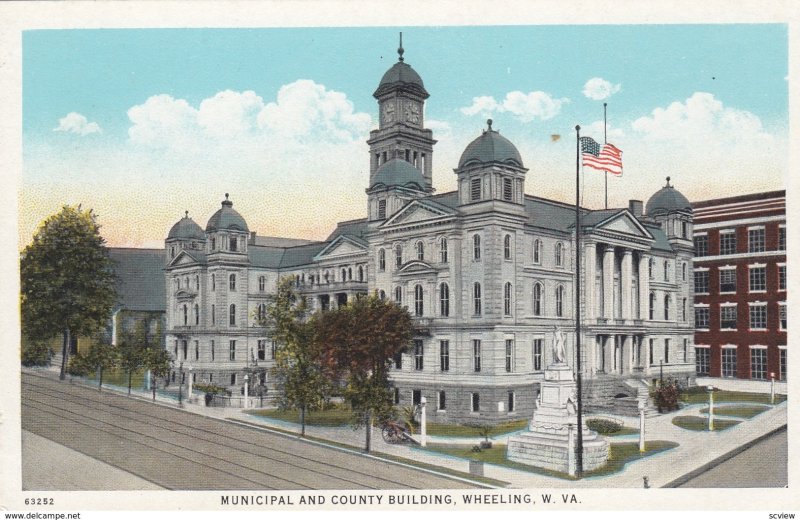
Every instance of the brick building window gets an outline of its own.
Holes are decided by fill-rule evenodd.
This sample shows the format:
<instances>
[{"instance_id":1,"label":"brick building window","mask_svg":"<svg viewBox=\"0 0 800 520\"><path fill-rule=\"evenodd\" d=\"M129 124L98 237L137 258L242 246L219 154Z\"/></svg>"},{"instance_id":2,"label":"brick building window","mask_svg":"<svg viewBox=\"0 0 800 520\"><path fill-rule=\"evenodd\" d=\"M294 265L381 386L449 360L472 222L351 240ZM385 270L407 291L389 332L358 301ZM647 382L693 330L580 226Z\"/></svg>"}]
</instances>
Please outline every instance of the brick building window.
<instances>
[{"instance_id":1,"label":"brick building window","mask_svg":"<svg viewBox=\"0 0 800 520\"><path fill-rule=\"evenodd\" d=\"M555 294L556 302L556 317L563 317L564 313L564 287L560 285L556 288Z\"/></svg>"},{"instance_id":2,"label":"brick building window","mask_svg":"<svg viewBox=\"0 0 800 520\"><path fill-rule=\"evenodd\" d=\"M750 362L751 374L750 372L751 379L766 380L767 376L766 368L767 366L767 351L766 347L754 346L750 350Z\"/></svg>"},{"instance_id":3,"label":"brick building window","mask_svg":"<svg viewBox=\"0 0 800 520\"><path fill-rule=\"evenodd\" d=\"M722 361L722 377L735 377L736 375L737 356L735 347L723 347L721 351Z\"/></svg>"},{"instance_id":4,"label":"brick building window","mask_svg":"<svg viewBox=\"0 0 800 520\"><path fill-rule=\"evenodd\" d=\"M506 282L504 286L504 316L511 316L512 312L512 296L513 290L511 282Z\"/></svg>"},{"instance_id":5,"label":"brick building window","mask_svg":"<svg viewBox=\"0 0 800 520\"><path fill-rule=\"evenodd\" d=\"M398 245L397 245L395 249L395 252L396 268L400 268L402 265L403 260L402 259L402 246Z\"/></svg>"},{"instance_id":6,"label":"brick building window","mask_svg":"<svg viewBox=\"0 0 800 520\"><path fill-rule=\"evenodd\" d=\"M767 326L767 306L765 302L764 304L751 304L749 310L750 326L750 330L765 330Z\"/></svg>"},{"instance_id":7,"label":"brick building window","mask_svg":"<svg viewBox=\"0 0 800 520\"><path fill-rule=\"evenodd\" d=\"M266 339L261 339L257 341L257 359L260 361L266 361Z\"/></svg>"},{"instance_id":8,"label":"brick building window","mask_svg":"<svg viewBox=\"0 0 800 520\"><path fill-rule=\"evenodd\" d=\"M378 265L379 271L384 272L386 267L386 256L385 251L384 249L380 249L378 253Z\"/></svg>"},{"instance_id":9,"label":"brick building window","mask_svg":"<svg viewBox=\"0 0 800 520\"><path fill-rule=\"evenodd\" d=\"M533 264L541 264L541 249L542 247L540 239L535 239L533 243Z\"/></svg>"},{"instance_id":10,"label":"brick building window","mask_svg":"<svg viewBox=\"0 0 800 520\"><path fill-rule=\"evenodd\" d=\"M737 244L735 230L720 232L720 255L731 255L736 253L736 246Z\"/></svg>"},{"instance_id":11,"label":"brick building window","mask_svg":"<svg viewBox=\"0 0 800 520\"><path fill-rule=\"evenodd\" d=\"M441 317L449 317L449 285L443 282L440 286L440 313Z\"/></svg>"},{"instance_id":12,"label":"brick building window","mask_svg":"<svg viewBox=\"0 0 800 520\"><path fill-rule=\"evenodd\" d=\"M449 372L449 340L440 340L440 370L443 372Z\"/></svg>"},{"instance_id":13,"label":"brick building window","mask_svg":"<svg viewBox=\"0 0 800 520\"><path fill-rule=\"evenodd\" d=\"M474 311L474 315L479 316L481 315L482 311L481 284L476 281L473 286L473 295Z\"/></svg>"},{"instance_id":14,"label":"brick building window","mask_svg":"<svg viewBox=\"0 0 800 520\"><path fill-rule=\"evenodd\" d=\"M736 304L729 304L725 305L720 305L720 329L737 330L737 308Z\"/></svg>"},{"instance_id":15,"label":"brick building window","mask_svg":"<svg viewBox=\"0 0 800 520\"><path fill-rule=\"evenodd\" d=\"M534 339L533 342L533 367L536 372L542 370L543 341L542 339Z\"/></svg>"},{"instance_id":16,"label":"brick building window","mask_svg":"<svg viewBox=\"0 0 800 520\"><path fill-rule=\"evenodd\" d=\"M424 348L422 340L414 340L414 358L415 370L419 371L423 370L424 364Z\"/></svg>"},{"instance_id":17,"label":"brick building window","mask_svg":"<svg viewBox=\"0 0 800 520\"><path fill-rule=\"evenodd\" d=\"M509 373L513 372L514 366L514 339L505 339L505 371Z\"/></svg>"},{"instance_id":18,"label":"brick building window","mask_svg":"<svg viewBox=\"0 0 800 520\"><path fill-rule=\"evenodd\" d=\"M423 316L424 307L423 290L422 285L416 285L414 290L415 296L415 316L419 317Z\"/></svg>"},{"instance_id":19,"label":"brick building window","mask_svg":"<svg viewBox=\"0 0 800 520\"><path fill-rule=\"evenodd\" d=\"M229 340L229 360L231 361L235 361L236 357L236 340Z\"/></svg>"},{"instance_id":20,"label":"brick building window","mask_svg":"<svg viewBox=\"0 0 800 520\"><path fill-rule=\"evenodd\" d=\"M504 240L504 259L507 260L511 260L511 236L509 235L505 235Z\"/></svg>"},{"instance_id":21,"label":"brick building window","mask_svg":"<svg viewBox=\"0 0 800 520\"><path fill-rule=\"evenodd\" d=\"M783 265L778 265L778 291L786 291L786 264Z\"/></svg>"},{"instance_id":22,"label":"brick building window","mask_svg":"<svg viewBox=\"0 0 800 520\"><path fill-rule=\"evenodd\" d=\"M478 393L472 393L471 396L471 408L472 412L476 412L476 413L480 411L480 398Z\"/></svg>"},{"instance_id":23,"label":"brick building window","mask_svg":"<svg viewBox=\"0 0 800 520\"><path fill-rule=\"evenodd\" d=\"M475 234L477 235L473 235L473 259L478 262L481 258L481 240L480 235Z\"/></svg>"},{"instance_id":24,"label":"brick building window","mask_svg":"<svg viewBox=\"0 0 800 520\"><path fill-rule=\"evenodd\" d=\"M787 307L786 302L778 302L779 320L779 330L783 331L787 330Z\"/></svg>"},{"instance_id":25,"label":"brick building window","mask_svg":"<svg viewBox=\"0 0 800 520\"><path fill-rule=\"evenodd\" d=\"M229 290L231 291L235 291L236 289L236 275L232 273L229 277Z\"/></svg>"},{"instance_id":26,"label":"brick building window","mask_svg":"<svg viewBox=\"0 0 800 520\"><path fill-rule=\"evenodd\" d=\"M401 286L397 286L394 291L395 301L398 305L402 305L402 288Z\"/></svg>"},{"instance_id":27,"label":"brick building window","mask_svg":"<svg viewBox=\"0 0 800 520\"><path fill-rule=\"evenodd\" d=\"M780 226L778 229L779 234L778 235L778 250L782 251L786 251L786 230L785 226Z\"/></svg>"},{"instance_id":28,"label":"brick building window","mask_svg":"<svg viewBox=\"0 0 800 520\"><path fill-rule=\"evenodd\" d=\"M700 257L708 256L708 239L707 235L703 235L694 237L694 242L695 256Z\"/></svg>"},{"instance_id":29,"label":"brick building window","mask_svg":"<svg viewBox=\"0 0 800 520\"><path fill-rule=\"evenodd\" d=\"M422 241L418 241L416 244L417 260L422 261L424 261L424 244Z\"/></svg>"},{"instance_id":30,"label":"brick building window","mask_svg":"<svg viewBox=\"0 0 800 520\"><path fill-rule=\"evenodd\" d=\"M515 411L515 393L513 392L508 392L508 397L507 401L508 405L508 412L511 413Z\"/></svg>"},{"instance_id":31,"label":"brick building window","mask_svg":"<svg viewBox=\"0 0 800 520\"><path fill-rule=\"evenodd\" d=\"M448 261L448 243L447 238L442 238L440 244L440 259L441 263L447 263Z\"/></svg>"},{"instance_id":32,"label":"brick building window","mask_svg":"<svg viewBox=\"0 0 800 520\"><path fill-rule=\"evenodd\" d=\"M474 372L481 372L481 340L477 339L472 339L473 349L473 368Z\"/></svg>"},{"instance_id":33,"label":"brick building window","mask_svg":"<svg viewBox=\"0 0 800 520\"><path fill-rule=\"evenodd\" d=\"M709 374L710 360L710 349L706 347L695 346L695 354L696 374L705 376Z\"/></svg>"},{"instance_id":34,"label":"brick building window","mask_svg":"<svg viewBox=\"0 0 800 520\"><path fill-rule=\"evenodd\" d=\"M736 293L736 268L735 267L731 268L719 268L719 289L720 293Z\"/></svg>"},{"instance_id":35,"label":"brick building window","mask_svg":"<svg viewBox=\"0 0 800 520\"><path fill-rule=\"evenodd\" d=\"M759 227L757 228L748 228L748 253L754 253L761 252L765 251L765 227Z\"/></svg>"},{"instance_id":36,"label":"brick building window","mask_svg":"<svg viewBox=\"0 0 800 520\"><path fill-rule=\"evenodd\" d=\"M564 267L564 245L560 242L556 244L555 251L555 262L557 267Z\"/></svg>"},{"instance_id":37,"label":"brick building window","mask_svg":"<svg viewBox=\"0 0 800 520\"><path fill-rule=\"evenodd\" d=\"M695 294L709 294L709 271L705 270L701 271L695 271L694 276L694 284Z\"/></svg>"},{"instance_id":38,"label":"brick building window","mask_svg":"<svg viewBox=\"0 0 800 520\"><path fill-rule=\"evenodd\" d=\"M766 266L749 266L749 288L750 292L762 292L766 291Z\"/></svg>"},{"instance_id":39,"label":"brick building window","mask_svg":"<svg viewBox=\"0 0 800 520\"><path fill-rule=\"evenodd\" d=\"M542 296L543 292L542 283L536 282L533 287L533 312L534 316L542 316Z\"/></svg>"},{"instance_id":40,"label":"brick building window","mask_svg":"<svg viewBox=\"0 0 800 520\"><path fill-rule=\"evenodd\" d=\"M787 352L786 348L780 348L779 351L779 376L781 381L786 381L787 373Z\"/></svg>"},{"instance_id":41,"label":"brick building window","mask_svg":"<svg viewBox=\"0 0 800 520\"><path fill-rule=\"evenodd\" d=\"M438 393L437 406L437 410L441 411L446 410L446 395L445 391L439 391Z\"/></svg>"},{"instance_id":42,"label":"brick building window","mask_svg":"<svg viewBox=\"0 0 800 520\"><path fill-rule=\"evenodd\" d=\"M710 311L709 307L695 307L695 329L708 329L710 320Z\"/></svg>"}]
</instances>

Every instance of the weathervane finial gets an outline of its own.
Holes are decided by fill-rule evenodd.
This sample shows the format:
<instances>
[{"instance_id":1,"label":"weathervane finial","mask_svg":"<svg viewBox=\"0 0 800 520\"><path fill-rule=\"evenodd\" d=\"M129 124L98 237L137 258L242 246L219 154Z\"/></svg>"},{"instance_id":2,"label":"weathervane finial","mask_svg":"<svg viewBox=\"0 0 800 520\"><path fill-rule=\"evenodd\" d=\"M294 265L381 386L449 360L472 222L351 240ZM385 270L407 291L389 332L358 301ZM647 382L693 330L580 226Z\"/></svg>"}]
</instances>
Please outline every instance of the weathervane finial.
<instances>
[{"instance_id":1,"label":"weathervane finial","mask_svg":"<svg viewBox=\"0 0 800 520\"><path fill-rule=\"evenodd\" d=\"M188 218L188 210L186 210L185 213L185 218Z\"/></svg>"},{"instance_id":2,"label":"weathervane finial","mask_svg":"<svg viewBox=\"0 0 800 520\"><path fill-rule=\"evenodd\" d=\"M487 121L488 131L492 131L492 127L493 121L492 119L487 119Z\"/></svg>"},{"instance_id":3,"label":"weathervane finial","mask_svg":"<svg viewBox=\"0 0 800 520\"><path fill-rule=\"evenodd\" d=\"M666 177L666 183L667 181L666 187L671 187L670 185L670 181L671 177L669 176Z\"/></svg>"},{"instance_id":4,"label":"weathervane finial","mask_svg":"<svg viewBox=\"0 0 800 520\"><path fill-rule=\"evenodd\" d=\"M399 41L400 39L399 46L397 50L397 51L399 55L399 61L402 62L404 61L403 55L404 51L402 43L402 32L400 32L399 35Z\"/></svg>"}]
</instances>

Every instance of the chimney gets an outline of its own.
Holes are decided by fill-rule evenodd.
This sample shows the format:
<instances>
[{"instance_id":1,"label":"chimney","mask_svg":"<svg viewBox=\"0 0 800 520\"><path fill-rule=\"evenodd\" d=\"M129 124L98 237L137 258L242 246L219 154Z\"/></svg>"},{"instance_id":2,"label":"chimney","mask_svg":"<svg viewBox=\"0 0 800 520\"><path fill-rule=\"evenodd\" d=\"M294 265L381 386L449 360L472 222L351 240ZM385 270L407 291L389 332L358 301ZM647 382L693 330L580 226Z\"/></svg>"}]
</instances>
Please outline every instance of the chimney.
<instances>
[{"instance_id":1,"label":"chimney","mask_svg":"<svg viewBox=\"0 0 800 520\"><path fill-rule=\"evenodd\" d=\"M643 216L643 202L640 200L629 200L629 210L634 216L639 217Z\"/></svg>"}]
</instances>

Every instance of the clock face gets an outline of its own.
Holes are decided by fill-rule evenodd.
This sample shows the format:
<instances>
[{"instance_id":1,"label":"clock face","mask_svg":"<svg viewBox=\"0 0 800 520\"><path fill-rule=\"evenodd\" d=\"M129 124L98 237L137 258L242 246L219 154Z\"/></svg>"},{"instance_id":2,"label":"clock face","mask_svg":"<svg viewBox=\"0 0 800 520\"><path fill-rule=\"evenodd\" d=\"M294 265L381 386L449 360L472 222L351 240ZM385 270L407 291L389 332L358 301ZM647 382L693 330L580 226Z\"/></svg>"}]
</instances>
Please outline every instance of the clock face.
<instances>
[{"instance_id":1,"label":"clock face","mask_svg":"<svg viewBox=\"0 0 800 520\"><path fill-rule=\"evenodd\" d=\"M386 103L383 108L383 119L384 123L390 123L394 121L394 114L395 108L393 103Z\"/></svg>"},{"instance_id":2,"label":"clock face","mask_svg":"<svg viewBox=\"0 0 800 520\"><path fill-rule=\"evenodd\" d=\"M418 104L412 101L408 101L405 106L405 120L409 123L416 125L420 124L420 108Z\"/></svg>"}]
</instances>

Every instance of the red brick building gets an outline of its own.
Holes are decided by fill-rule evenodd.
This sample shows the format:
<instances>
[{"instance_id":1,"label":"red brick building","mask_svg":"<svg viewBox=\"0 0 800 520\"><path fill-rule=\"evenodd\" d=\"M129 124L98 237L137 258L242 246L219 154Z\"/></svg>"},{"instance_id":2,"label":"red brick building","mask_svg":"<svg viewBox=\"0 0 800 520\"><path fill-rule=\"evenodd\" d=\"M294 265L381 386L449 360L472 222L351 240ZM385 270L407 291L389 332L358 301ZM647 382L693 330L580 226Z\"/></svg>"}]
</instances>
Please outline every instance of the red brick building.
<instances>
[{"instance_id":1,"label":"red brick building","mask_svg":"<svg viewBox=\"0 0 800 520\"><path fill-rule=\"evenodd\" d=\"M694 264L695 355L697 374L715 377L768 380L773 373L777 381L786 381L787 307L785 191L773 191L697 202L693 202L695 251Z\"/></svg>"}]
</instances>

